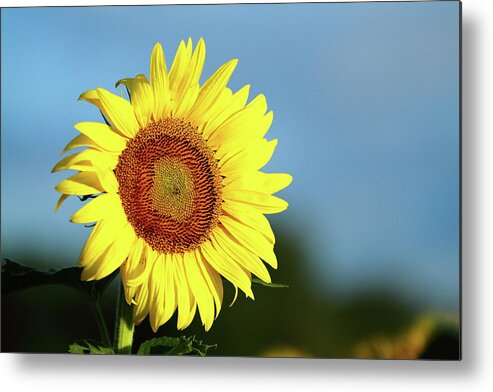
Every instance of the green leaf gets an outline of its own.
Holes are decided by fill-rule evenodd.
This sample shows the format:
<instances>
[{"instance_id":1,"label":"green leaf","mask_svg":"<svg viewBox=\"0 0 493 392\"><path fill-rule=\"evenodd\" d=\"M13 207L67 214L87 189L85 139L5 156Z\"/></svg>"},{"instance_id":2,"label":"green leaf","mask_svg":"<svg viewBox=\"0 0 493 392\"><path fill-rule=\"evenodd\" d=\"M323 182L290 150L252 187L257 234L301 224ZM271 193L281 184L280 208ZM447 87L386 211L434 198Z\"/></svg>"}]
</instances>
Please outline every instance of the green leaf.
<instances>
[{"instance_id":1,"label":"green leaf","mask_svg":"<svg viewBox=\"0 0 493 392\"><path fill-rule=\"evenodd\" d=\"M267 287L274 288L289 288L289 285L282 284L276 283L267 283L257 278L252 278L252 283L253 283Z\"/></svg>"},{"instance_id":2,"label":"green leaf","mask_svg":"<svg viewBox=\"0 0 493 392\"><path fill-rule=\"evenodd\" d=\"M209 345L205 344L201 341L196 339L195 336L187 337L183 336L177 337L170 337L162 336L164 337L155 338L142 343L138 351L137 355L196 355L205 356L209 349L218 347L216 345Z\"/></svg>"},{"instance_id":3,"label":"green leaf","mask_svg":"<svg viewBox=\"0 0 493 392\"><path fill-rule=\"evenodd\" d=\"M86 282L81 280L81 273L82 269L78 267L71 267L55 271L46 272L23 266L8 259L2 260L1 273L2 295L4 295L20 290L41 285L52 284L62 285L71 287L79 291L89 300L95 302L99 301L104 291L109 285L118 273L117 271L105 278L97 281Z\"/></svg>"},{"instance_id":4,"label":"green leaf","mask_svg":"<svg viewBox=\"0 0 493 392\"><path fill-rule=\"evenodd\" d=\"M110 354L115 354L112 348L105 346L99 342L92 340L80 340L82 341L77 341L73 344L69 346L69 353L80 354L101 354L105 355Z\"/></svg>"}]
</instances>

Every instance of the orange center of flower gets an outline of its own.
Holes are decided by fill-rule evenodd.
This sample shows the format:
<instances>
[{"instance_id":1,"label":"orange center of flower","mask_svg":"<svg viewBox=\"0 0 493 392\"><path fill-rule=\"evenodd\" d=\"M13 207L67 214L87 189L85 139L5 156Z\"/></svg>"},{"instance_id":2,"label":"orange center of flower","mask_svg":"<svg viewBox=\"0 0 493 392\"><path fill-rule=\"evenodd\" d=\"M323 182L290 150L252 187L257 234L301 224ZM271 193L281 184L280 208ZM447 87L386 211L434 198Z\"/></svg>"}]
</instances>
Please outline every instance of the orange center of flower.
<instances>
[{"instance_id":1,"label":"orange center of flower","mask_svg":"<svg viewBox=\"0 0 493 392\"><path fill-rule=\"evenodd\" d=\"M222 203L222 189L220 172L212 151L193 126L178 119L166 118L151 123L145 128L140 130L135 137L129 141L120 156L115 172L119 185L119 192L126 215L137 235L145 240L155 251L163 253L180 253L193 250L208 239L211 232L217 225Z\"/></svg>"}]
</instances>

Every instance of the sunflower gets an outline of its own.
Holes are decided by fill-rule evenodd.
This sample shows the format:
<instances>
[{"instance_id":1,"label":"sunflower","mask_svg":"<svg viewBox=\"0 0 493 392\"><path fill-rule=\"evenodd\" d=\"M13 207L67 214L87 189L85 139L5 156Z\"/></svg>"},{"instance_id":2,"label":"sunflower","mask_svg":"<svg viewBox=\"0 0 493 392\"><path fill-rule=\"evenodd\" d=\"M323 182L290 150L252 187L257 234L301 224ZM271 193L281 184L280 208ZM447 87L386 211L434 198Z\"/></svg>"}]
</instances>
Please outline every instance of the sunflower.
<instances>
[{"instance_id":1,"label":"sunflower","mask_svg":"<svg viewBox=\"0 0 493 392\"><path fill-rule=\"evenodd\" d=\"M90 201L72 215L71 222L79 224L96 223L80 254L83 281L103 279L119 267L127 303L134 305L134 322L139 325L149 314L150 325L155 332L177 312L177 328L184 329L191 323L198 308L202 325L209 330L220 311L223 299L223 278L232 283L238 295L238 288L248 297L254 298L251 285L253 275L268 283L272 281L265 264L277 269L277 260L273 249L275 238L265 214L279 213L287 208L287 203L273 194L289 185L292 179L290 175L281 173L266 173L259 171L271 158L277 143L277 139L268 141L265 136L273 120L273 113L268 111L264 95L258 95L248 103L249 84L234 93L226 86L237 64L237 59L226 62L201 86L200 79L205 59L205 43L201 38L194 49L191 41L180 43L169 72L161 44L155 44L151 55L149 80L143 75L120 80L115 86L123 85L128 89L129 101L100 87L83 93L79 98L95 105L102 112L105 123L83 122L74 125L80 133L64 148L63 153L79 147L86 148L61 160L52 171L77 170L76 174L60 182L55 188L61 194L56 210L69 195L82 196Z\"/></svg>"}]
</instances>

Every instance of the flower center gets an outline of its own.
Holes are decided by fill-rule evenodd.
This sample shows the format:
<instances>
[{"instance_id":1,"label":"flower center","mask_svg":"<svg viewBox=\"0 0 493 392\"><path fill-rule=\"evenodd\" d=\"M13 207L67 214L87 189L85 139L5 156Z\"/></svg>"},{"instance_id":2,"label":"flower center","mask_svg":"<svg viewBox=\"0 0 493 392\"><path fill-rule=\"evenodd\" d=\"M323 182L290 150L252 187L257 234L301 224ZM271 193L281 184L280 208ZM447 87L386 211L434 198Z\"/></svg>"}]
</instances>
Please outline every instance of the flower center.
<instances>
[{"instance_id":1,"label":"flower center","mask_svg":"<svg viewBox=\"0 0 493 392\"><path fill-rule=\"evenodd\" d=\"M153 184L150 190L151 204L158 213L164 216L168 216L177 221L183 222L189 219L193 214L195 203L195 196L193 176L188 167L176 158L164 156L154 164L154 173L155 175Z\"/></svg>"},{"instance_id":2,"label":"flower center","mask_svg":"<svg viewBox=\"0 0 493 392\"><path fill-rule=\"evenodd\" d=\"M135 137L129 141L120 156L115 172L119 185L119 192L123 207L129 221L138 236L144 239L155 251L163 253L181 253L195 249L209 238L210 233L216 227L221 210L222 198L221 175L212 151L193 126L178 119L167 118L151 123L145 128L140 130Z\"/></svg>"}]
</instances>

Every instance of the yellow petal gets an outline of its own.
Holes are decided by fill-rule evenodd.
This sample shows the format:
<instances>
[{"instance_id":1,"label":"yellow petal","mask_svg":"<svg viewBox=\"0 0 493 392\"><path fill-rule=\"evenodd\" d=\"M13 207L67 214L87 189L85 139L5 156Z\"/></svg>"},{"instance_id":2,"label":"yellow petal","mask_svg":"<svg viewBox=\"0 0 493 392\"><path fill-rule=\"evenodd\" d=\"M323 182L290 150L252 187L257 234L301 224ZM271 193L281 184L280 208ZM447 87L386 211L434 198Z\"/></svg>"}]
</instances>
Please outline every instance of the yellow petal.
<instances>
[{"instance_id":1,"label":"yellow petal","mask_svg":"<svg viewBox=\"0 0 493 392\"><path fill-rule=\"evenodd\" d=\"M220 276L216 270L206 261L199 249L194 251L198 266L202 274L214 299L216 310L215 319L218 316L222 306L223 296L223 285L222 280Z\"/></svg>"},{"instance_id":2,"label":"yellow petal","mask_svg":"<svg viewBox=\"0 0 493 392\"><path fill-rule=\"evenodd\" d=\"M175 261L172 255L166 254L164 261L164 273L165 277L164 290L164 304L160 304L163 306L164 310L162 322L163 324L171 318L175 311L177 307L177 294L175 286L174 265Z\"/></svg>"},{"instance_id":3,"label":"yellow petal","mask_svg":"<svg viewBox=\"0 0 493 392\"><path fill-rule=\"evenodd\" d=\"M147 285L142 285L137 288L135 296L134 317L134 322L138 325L144 320L148 313L148 289Z\"/></svg>"},{"instance_id":4,"label":"yellow petal","mask_svg":"<svg viewBox=\"0 0 493 392\"><path fill-rule=\"evenodd\" d=\"M186 75L184 76L179 89L174 97L175 103L174 115L179 118L185 115L189 121L187 113L194 103L199 93L199 82L205 60L206 50L204 40L201 38L198 43L190 61Z\"/></svg>"},{"instance_id":5,"label":"yellow petal","mask_svg":"<svg viewBox=\"0 0 493 392\"><path fill-rule=\"evenodd\" d=\"M87 91L80 95L79 99L90 103L98 107L101 112L105 118L105 120L113 123L115 132L119 133L123 136L127 136L119 129L117 129L116 124L109 119L109 115L106 111L105 105L101 102L100 94L98 90L104 90L100 88L95 89Z\"/></svg>"},{"instance_id":6,"label":"yellow petal","mask_svg":"<svg viewBox=\"0 0 493 392\"><path fill-rule=\"evenodd\" d=\"M79 170L82 172L95 172L103 189L108 192L116 193L118 190L118 183L113 171L113 170L117 163L117 159L113 156L94 149L90 148L80 152L69 156L61 160L52 170L52 172L63 170Z\"/></svg>"},{"instance_id":7,"label":"yellow petal","mask_svg":"<svg viewBox=\"0 0 493 392\"><path fill-rule=\"evenodd\" d=\"M203 135L206 140L214 130L226 121L231 116L240 110L244 108L248 98L250 87L250 85L246 85L234 94L232 94L231 89L225 88L213 106L200 117L200 120L205 121L203 128Z\"/></svg>"},{"instance_id":8,"label":"yellow petal","mask_svg":"<svg viewBox=\"0 0 493 392\"><path fill-rule=\"evenodd\" d=\"M110 159L99 151L91 149L87 149L79 153L71 155L61 160L51 171L54 172L64 170L78 170L81 172L93 172L96 176L98 181L95 186L101 186L101 191L116 193L118 192L118 182L114 173L113 169L116 165L116 161Z\"/></svg>"},{"instance_id":9,"label":"yellow petal","mask_svg":"<svg viewBox=\"0 0 493 392\"><path fill-rule=\"evenodd\" d=\"M82 280L100 280L107 276L120 267L120 266L128 256L131 247L136 238L133 229L130 224L125 225L112 244L96 262L88 264L84 269L82 273Z\"/></svg>"},{"instance_id":10,"label":"yellow petal","mask_svg":"<svg viewBox=\"0 0 493 392\"><path fill-rule=\"evenodd\" d=\"M271 279L268 271L262 261L258 257L247 250L243 247L227 232L219 228L216 232L216 239L219 246L223 251L231 256L236 262L247 270L251 272L264 281L270 284Z\"/></svg>"},{"instance_id":11,"label":"yellow petal","mask_svg":"<svg viewBox=\"0 0 493 392\"><path fill-rule=\"evenodd\" d=\"M96 271L99 267L103 261L105 257L109 254L111 248L111 244L110 244L103 249L102 248L102 252L86 263L86 265L81 265L83 268L81 275L81 280L86 281L96 280Z\"/></svg>"},{"instance_id":12,"label":"yellow petal","mask_svg":"<svg viewBox=\"0 0 493 392\"><path fill-rule=\"evenodd\" d=\"M183 118L189 121L186 114L190 107L196 99L199 89L197 84L185 88L187 92L182 95L184 96L174 100L175 104L174 103L175 108L172 111L173 117L178 118Z\"/></svg>"},{"instance_id":13,"label":"yellow petal","mask_svg":"<svg viewBox=\"0 0 493 392\"><path fill-rule=\"evenodd\" d=\"M124 293L127 304L132 305L136 305L136 302L134 298L136 296L137 288L138 287L133 287L125 286L125 288ZM123 281L123 277L125 273L124 266L125 266L127 262L124 262L120 267L120 273L122 277L122 281Z\"/></svg>"},{"instance_id":14,"label":"yellow petal","mask_svg":"<svg viewBox=\"0 0 493 392\"><path fill-rule=\"evenodd\" d=\"M201 37L195 49L191 59L189 74L188 78L190 84L194 84L199 83L203 68L205 60L206 54L206 46L204 41L202 37Z\"/></svg>"},{"instance_id":15,"label":"yellow petal","mask_svg":"<svg viewBox=\"0 0 493 392\"><path fill-rule=\"evenodd\" d=\"M201 88L198 96L190 112L189 116L192 121L200 118L216 103L230 79L238 62L238 59L233 59L222 65L204 84Z\"/></svg>"},{"instance_id":16,"label":"yellow petal","mask_svg":"<svg viewBox=\"0 0 493 392\"><path fill-rule=\"evenodd\" d=\"M212 325L215 316L214 301L213 296L208 286L198 265L195 257L195 253L192 252L184 254L184 266L186 278L189 284L193 294L197 302L200 316L202 323L205 327L206 331L208 331Z\"/></svg>"},{"instance_id":17,"label":"yellow petal","mask_svg":"<svg viewBox=\"0 0 493 392\"><path fill-rule=\"evenodd\" d=\"M105 114L109 121L113 124L115 128L128 138L133 138L140 129L131 104L127 100L101 88L97 88L96 91L98 95L100 107L101 111Z\"/></svg>"},{"instance_id":18,"label":"yellow petal","mask_svg":"<svg viewBox=\"0 0 493 392\"><path fill-rule=\"evenodd\" d=\"M281 212L287 209L288 205L286 201L275 196L253 191L243 190L231 190L224 193L223 196L224 200L244 203L249 206L257 209L264 214L273 214Z\"/></svg>"},{"instance_id":19,"label":"yellow petal","mask_svg":"<svg viewBox=\"0 0 493 392\"><path fill-rule=\"evenodd\" d=\"M224 186L224 192L228 192L230 190L249 190L269 194L273 194L287 187L292 181L292 176L284 173L265 173L257 171L251 171L243 173L238 176L227 176L222 182Z\"/></svg>"},{"instance_id":20,"label":"yellow petal","mask_svg":"<svg viewBox=\"0 0 493 392\"><path fill-rule=\"evenodd\" d=\"M138 75L134 78L129 80L128 87L131 93L131 103L135 113L135 115L141 128L145 128L148 124L154 111L154 94L150 85L144 75Z\"/></svg>"},{"instance_id":21,"label":"yellow petal","mask_svg":"<svg viewBox=\"0 0 493 392\"><path fill-rule=\"evenodd\" d=\"M87 136L83 134L79 134L73 139L68 143L62 151L62 155L66 152L72 149L82 147L92 147L96 149L102 149L101 147L90 138Z\"/></svg>"},{"instance_id":22,"label":"yellow petal","mask_svg":"<svg viewBox=\"0 0 493 392\"><path fill-rule=\"evenodd\" d=\"M70 221L77 224L85 224L98 221L105 217L110 216L116 208L119 212L118 204L120 203L118 195L113 194L102 194L90 201L72 215Z\"/></svg>"},{"instance_id":23,"label":"yellow petal","mask_svg":"<svg viewBox=\"0 0 493 392\"><path fill-rule=\"evenodd\" d=\"M201 245L201 253L208 263L220 274L232 283L235 287L239 287L249 297L253 298L253 293L251 290L251 280L247 273L233 260L218 247L216 238L215 237L215 232L211 232L211 242L206 242Z\"/></svg>"},{"instance_id":24,"label":"yellow petal","mask_svg":"<svg viewBox=\"0 0 493 392\"><path fill-rule=\"evenodd\" d=\"M187 327L191 322L193 318L193 314L191 317L192 304L195 300L191 298L189 285L184 272L184 260L182 254L173 254L174 261L173 266L174 266L175 288L177 294L178 312L177 328L181 330Z\"/></svg>"},{"instance_id":25,"label":"yellow petal","mask_svg":"<svg viewBox=\"0 0 493 392\"><path fill-rule=\"evenodd\" d=\"M98 258L107 250L121 230L123 228L114 224L110 218L105 220L100 220L95 226L92 231L81 252L79 264L82 268L93 264L97 258Z\"/></svg>"},{"instance_id":26,"label":"yellow petal","mask_svg":"<svg viewBox=\"0 0 493 392\"><path fill-rule=\"evenodd\" d=\"M52 173L65 170L93 171L96 171L92 164L90 156L92 152L97 150L92 149L88 149L81 152L74 154L68 156L60 160L52 169ZM89 153L85 152L89 150Z\"/></svg>"},{"instance_id":27,"label":"yellow petal","mask_svg":"<svg viewBox=\"0 0 493 392\"><path fill-rule=\"evenodd\" d=\"M96 90L89 90L79 95L79 100L82 100L90 103L100 108L100 100L98 94Z\"/></svg>"},{"instance_id":28,"label":"yellow petal","mask_svg":"<svg viewBox=\"0 0 493 392\"><path fill-rule=\"evenodd\" d=\"M101 184L97 176L94 172L80 172L72 176L67 179L61 181L55 188L58 192L70 195L89 195L101 193L105 191Z\"/></svg>"},{"instance_id":29,"label":"yellow petal","mask_svg":"<svg viewBox=\"0 0 493 392\"><path fill-rule=\"evenodd\" d=\"M220 217L220 221L229 234L241 245L247 248L252 253L259 256L274 268L277 268L277 259L273 250L273 245L260 233L254 229L247 226L227 216L224 215Z\"/></svg>"},{"instance_id":30,"label":"yellow petal","mask_svg":"<svg viewBox=\"0 0 493 392\"><path fill-rule=\"evenodd\" d=\"M110 165L104 165L97 161L93 163L95 171L100 182L106 192L114 193L118 193L119 185L117 179L113 170Z\"/></svg>"},{"instance_id":31,"label":"yellow petal","mask_svg":"<svg viewBox=\"0 0 493 392\"><path fill-rule=\"evenodd\" d=\"M117 206L113 211L113 213L105 219L99 220L93 229L81 252L79 264L84 267L90 264L106 250L120 234L127 222L123 212L123 208L121 208L121 212L117 212Z\"/></svg>"},{"instance_id":32,"label":"yellow petal","mask_svg":"<svg viewBox=\"0 0 493 392\"><path fill-rule=\"evenodd\" d=\"M189 285L188 286L190 302L190 310L188 316L188 317L184 322L185 327L184 328L188 327L192 322L195 316L197 308L197 304L196 300L191 291L191 289Z\"/></svg>"},{"instance_id":33,"label":"yellow petal","mask_svg":"<svg viewBox=\"0 0 493 392\"><path fill-rule=\"evenodd\" d=\"M164 255L160 254L155 261L152 270L149 275L149 304L150 323L154 332L164 323L160 321L164 318L164 309L163 305L164 301L165 284L164 263Z\"/></svg>"},{"instance_id":34,"label":"yellow petal","mask_svg":"<svg viewBox=\"0 0 493 392\"><path fill-rule=\"evenodd\" d=\"M214 130L208 138L208 145L214 148L225 144L232 141L235 141L235 146L240 145L254 138L262 138L266 125L263 123L267 122L269 126L272 121L271 116L263 116L267 107L264 95L259 95L249 104L243 109L238 111L232 115L222 124L218 128Z\"/></svg>"},{"instance_id":35,"label":"yellow petal","mask_svg":"<svg viewBox=\"0 0 493 392\"><path fill-rule=\"evenodd\" d=\"M117 158L113 155L104 153L98 150L93 148L89 148L80 152L70 155L62 159L52 170L52 172L55 172L63 170L72 170L91 171L95 171L93 164L94 162L98 162L99 165L106 166L112 169L116 166L117 162ZM81 167L81 169L76 169L73 167Z\"/></svg>"},{"instance_id":36,"label":"yellow petal","mask_svg":"<svg viewBox=\"0 0 493 392\"><path fill-rule=\"evenodd\" d=\"M58 200L55 207L55 213L56 213L62 204L68 197L70 195L62 194L60 198Z\"/></svg>"},{"instance_id":37,"label":"yellow petal","mask_svg":"<svg viewBox=\"0 0 493 392\"><path fill-rule=\"evenodd\" d=\"M269 222L265 216L257 209L245 203L228 200L225 200L222 206L223 212L244 224L258 231L273 245L275 242L275 237Z\"/></svg>"},{"instance_id":38,"label":"yellow petal","mask_svg":"<svg viewBox=\"0 0 493 392\"><path fill-rule=\"evenodd\" d=\"M215 155L219 159L229 151L233 150L239 147L243 147L247 142L258 140L263 137L272 123L273 113L269 111L265 116L261 116L256 119L251 119L248 126L244 127L243 130L235 129L232 131L227 131L225 139L221 141L221 143Z\"/></svg>"},{"instance_id":39,"label":"yellow petal","mask_svg":"<svg viewBox=\"0 0 493 392\"><path fill-rule=\"evenodd\" d=\"M134 244L131 250L122 274L122 279L126 287L136 287L144 283L145 280L148 276L149 271L158 255L145 243L143 239L138 238Z\"/></svg>"},{"instance_id":40,"label":"yellow petal","mask_svg":"<svg viewBox=\"0 0 493 392\"><path fill-rule=\"evenodd\" d=\"M181 41L176 54L172 65L170 70L169 77L171 93L171 101L172 111L174 114L174 111L179 102L179 98L182 90L182 85L186 82L186 78L189 65L191 58L192 50L191 45L185 45L184 41Z\"/></svg>"},{"instance_id":41,"label":"yellow petal","mask_svg":"<svg viewBox=\"0 0 493 392\"><path fill-rule=\"evenodd\" d=\"M151 55L150 68L150 82L154 96L154 119L158 120L169 113L170 97L171 94L169 86L169 78L164 53L161 44L157 43L154 47Z\"/></svg>"},{"instance_id":42,"label":"yellow petal","mask_svg":"<svg viewBox=\"0 0 493 392\"><path fill-rule=\"evenodd\" d=\"M219 165L221 171L224 176L233 176L239 174L236 172L253 171L258 170L264 166L270 160L277 145L277 139L270 141L263 139L255 139L242 146L227 152L220 160Z\"/></svg>"},{"instance_id":43,"label":"yellow petal","mask_svg":"<svg viewBox=\"0 0 493 392\"><path fill-rule=\"evenodd\" d=\"M126 140L121 136L113 131L112 128L105 124L94 122L80 122L74 126L78 131L85 135L92 140L96 144L100 147L108 151L119 153L125 148L126 144Z\"/></svg>"},{"instance_id":44,"label":"yellow petal","mask_svg":"<svg viewBox=\"0 0 493 392\"><path fill-rule=\"evenodd\" d=\"M132 85L133 78L124 78L119 80L115 83L115 88L117 88L121 85L124 85L129 91ZM123 96L123 94L119 94L122 96ZM131 96L131 94L128 95Z\"/></svg>"}]
</instances>

